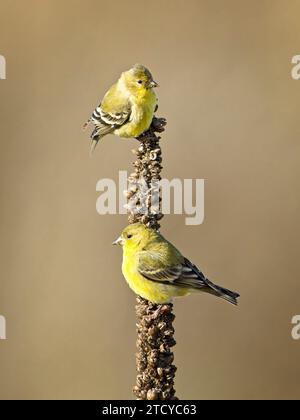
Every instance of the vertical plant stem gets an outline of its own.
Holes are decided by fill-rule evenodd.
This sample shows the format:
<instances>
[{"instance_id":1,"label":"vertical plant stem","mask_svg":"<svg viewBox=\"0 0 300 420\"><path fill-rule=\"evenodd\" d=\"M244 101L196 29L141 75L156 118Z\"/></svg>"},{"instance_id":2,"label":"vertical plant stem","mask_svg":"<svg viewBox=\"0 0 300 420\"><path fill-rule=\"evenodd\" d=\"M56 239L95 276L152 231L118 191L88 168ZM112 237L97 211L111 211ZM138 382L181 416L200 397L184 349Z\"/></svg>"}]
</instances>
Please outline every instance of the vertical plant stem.
<instances>
[{"instance_id":1,"label":"vertical plant stem","mask_svg":"<svg viewBox=\"0 0 300 420\"><path fill-rule=\"evenodd\" d=\"M171 349L175 344L173 322L175 317L172 312L173 304L154 304L138 296L136 305L137 327L137 350L136 357L137 379L133 390L137 399L144 400L172 400L177 399L175 395L174 383L176 368L173 363L174 357ZM159 142L160 138L155 134L163 131L167 121L162 118L154 118L150 129L138 138L140 145L134 152L136 159L134 163L134 172L129 176L130 187L126 194L129 200L134 198L134 205L128 205L128 217L129 223L141 222L156 230L160 228L160 221L163 216L160 209L159 187L157 183L161 178L162 161L161 150ZM155 196L159 198L153 207L153 200Z\"/></svg>"}]
</instances>

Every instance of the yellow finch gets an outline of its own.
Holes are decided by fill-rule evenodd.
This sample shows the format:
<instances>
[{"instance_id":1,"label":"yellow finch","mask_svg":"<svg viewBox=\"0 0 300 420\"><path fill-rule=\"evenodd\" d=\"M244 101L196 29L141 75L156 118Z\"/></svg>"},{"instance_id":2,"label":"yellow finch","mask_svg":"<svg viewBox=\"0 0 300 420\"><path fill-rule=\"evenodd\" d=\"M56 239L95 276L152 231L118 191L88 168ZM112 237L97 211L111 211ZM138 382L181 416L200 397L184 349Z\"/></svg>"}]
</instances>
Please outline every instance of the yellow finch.
<instances>
[{"instance_id":1,"label":"yellow finch","mask_svg":"<svg viewBox=\"0 0 300 420\"><path fill-rule=\"evenodd\" d=\"M166 303L171 301L173 297L183 296L195 291L202 291L223 298L236 306L239 294L216 285L206 278L204 274L193 264L186 258L169 242L159 233L139 223L126 226L121 235L113 244L119 244L123 246L123 261L122 268L123 274L130 287L135 293L148 300L154 303Z\"/></svg>"},{"instance_id":2,"label":"yellow finch","mask_svg":"<svg viewBox=\"0 0 300 420\"><path fill-rule=\"evenodd\" d=\"M90 122L96 125L91 135L92 142L91 147L91 151L93 151L99 140L107 134L112 133L123 138L137 137L147 130L150 126L157 106L157 98L153 90L158 85L154 80L149 70L141 64L135 64L131 69L122 73L118 81L113 85L110 88L99 105L94 111L92 115L84 127L86 127Z\"/></svg>"}]
</instances>

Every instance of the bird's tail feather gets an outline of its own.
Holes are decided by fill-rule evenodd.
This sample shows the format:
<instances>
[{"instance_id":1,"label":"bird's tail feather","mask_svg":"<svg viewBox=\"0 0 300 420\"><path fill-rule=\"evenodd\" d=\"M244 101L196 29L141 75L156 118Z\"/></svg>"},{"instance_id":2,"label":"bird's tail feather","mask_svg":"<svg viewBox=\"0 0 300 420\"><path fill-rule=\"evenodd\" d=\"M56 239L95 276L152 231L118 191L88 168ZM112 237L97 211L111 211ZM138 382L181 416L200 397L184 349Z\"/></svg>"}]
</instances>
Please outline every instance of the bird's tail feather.
<instances>
[{"instance_id":1,"label":"bird's tail feather","mask_svg":"<svg viewBox=\"0 0 300 420\"><path fill-rule=\"evenodd\" d=\"M100 139L100 136L98 136L91 139L90 153L90 155L91 157Z\"/></svg>"},{"instance_id":2,"label":"bird's tail feather","mask_svg":"<svg viewBox=\"0 0 300 420\"><path fill-rule=\"evenodd\" d=\"M241 296L238 293L234 292L222 287L216 285L207 279L207 284L209 288L207 291L208 292L217 296L229 302L234 305L235 305L239 304L238 303L237 299Z\"/></svg>"},{"instance_id":3,"label":"bird's tail feather","mask_svg":"<svg viewBox=\"0 0 300 420\"><path fill-rule=\"evenodd\" d=\"M90 137L91 137L90 155L90 157L93 153L98 143L101 138L101 134L99 132L99 128L98 126L94 128L93 132L92 132Z\"/></svg>"}]
</instances>

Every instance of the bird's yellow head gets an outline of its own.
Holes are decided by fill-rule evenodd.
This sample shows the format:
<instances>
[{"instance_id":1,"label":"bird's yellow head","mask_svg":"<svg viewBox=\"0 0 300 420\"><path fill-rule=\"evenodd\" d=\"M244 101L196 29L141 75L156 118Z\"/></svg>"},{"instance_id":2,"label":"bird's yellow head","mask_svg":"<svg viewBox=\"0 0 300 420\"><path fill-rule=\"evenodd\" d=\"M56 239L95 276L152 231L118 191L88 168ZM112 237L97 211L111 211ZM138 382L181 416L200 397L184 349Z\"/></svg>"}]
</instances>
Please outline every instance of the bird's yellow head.
<instances>
[{"instance_id":1,"label":"bird's yellow head","mask_svg":"<svg viewBox=\"0 0 300 420\"><path fill-rule=\"evenodd\" d=\"M123 73L123 77L125 81L127 88L133 92L145 92L148 90L158 86L158 85L154 80L150 71L144 66L140 64L135 64L131 69Z\"/></svg>"},{"instance_id":2,"label":"bird's yellow head","mask_svg":"<svg viewBox=\"0 0 300 420\"><path fill-rule=\"evenodd\" d=\"M113 244L116 245L120 245L124 247L124 249L129 249L134 250L139 249L140 251L144 247L148 245L152 240L157 240L159 234L154 230L140 223L136 223L126 227L123 231L121 235Z\"/></svg>"}]
</instances>

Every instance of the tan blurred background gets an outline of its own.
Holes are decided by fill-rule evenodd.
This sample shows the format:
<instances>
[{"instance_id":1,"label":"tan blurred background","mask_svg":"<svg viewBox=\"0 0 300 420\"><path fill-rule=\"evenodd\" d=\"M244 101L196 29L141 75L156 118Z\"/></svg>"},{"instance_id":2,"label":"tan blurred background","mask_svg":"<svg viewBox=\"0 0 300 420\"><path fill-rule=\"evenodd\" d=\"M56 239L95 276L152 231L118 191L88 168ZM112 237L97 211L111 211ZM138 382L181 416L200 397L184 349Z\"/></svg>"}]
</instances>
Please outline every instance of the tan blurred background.
<instances>
[{"instance_id":1,"label":"tan blurred background","mask_svg":"<svg viewBox=\"0 0 300 420\"><path fill-rule=\"evenodd\" d=\"M148 66L159 83L159 115L167 117L168 127L162 139L165 178L205 178L205 223L199 227L184 226L184 216L166 216L161 231L215 281L242 293L238 309L209 296L195 295L175 302L177 345L174 352L178 370L176 386L179 397L201 399L300 398L300 342L291 339L291 318L300 312L299 212L300 140L299 110L300 82L291 78L291 57L300 53L299 0L186 0L145 1L59 0L29 1L3 0L0 6L0 53L7 59L7 80L0 80L1 177L1 252L0 313L7 319L7 341L0 341L0 399L119 399L132 398L131 388L135 380L135 299L121 275L121 250L110 245L126 223L126 216L99 216L96 212L96 182L101 178L117 179L119 169L130 170L135 140L121 140L109 135L90 160L88 134L81 131L81 127L97 102L122 71L138 61Z\"/></svg>"}]
</instances>

